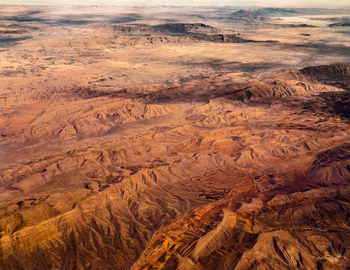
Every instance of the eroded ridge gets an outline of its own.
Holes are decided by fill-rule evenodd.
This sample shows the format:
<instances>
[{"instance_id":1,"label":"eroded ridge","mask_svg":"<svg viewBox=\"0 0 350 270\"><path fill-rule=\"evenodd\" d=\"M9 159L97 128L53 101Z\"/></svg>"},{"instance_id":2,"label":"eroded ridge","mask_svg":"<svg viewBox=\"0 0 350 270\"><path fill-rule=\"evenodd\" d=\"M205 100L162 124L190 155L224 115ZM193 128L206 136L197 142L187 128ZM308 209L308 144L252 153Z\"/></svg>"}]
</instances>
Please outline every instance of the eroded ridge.
<instances>
[{"instance_id":1,"label":"eroded ridge","mask_svg":"<svg viewBox=\"0 0 350 270\"><path fill-rule=\"evenodd\" d=\"M265 267L271 269L278 267L289 269L344 269L349 266L349 187L350 175L349 120L348 116L349 98L346 86L349 82L349 66L340 64L262 74L259 80L236 82L234 74L167 85L156 84L125 88L114 92L96 88L65 88L50 95L50 89L43 90L44 95L28 91L9 98L2 106L0 208L0 247L1 263L5 269L130 269L241 269Z\"/></svg>"}]
</instances>

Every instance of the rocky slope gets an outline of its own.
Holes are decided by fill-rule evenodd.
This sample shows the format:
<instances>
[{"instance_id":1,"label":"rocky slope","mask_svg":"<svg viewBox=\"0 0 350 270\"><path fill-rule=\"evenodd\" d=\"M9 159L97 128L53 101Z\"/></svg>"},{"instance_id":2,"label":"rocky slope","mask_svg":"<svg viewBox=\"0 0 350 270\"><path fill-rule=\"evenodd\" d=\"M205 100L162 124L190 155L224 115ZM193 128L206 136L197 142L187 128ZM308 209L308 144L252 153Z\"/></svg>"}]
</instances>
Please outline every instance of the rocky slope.
<instances>
[{"instance_id":1,"label":"rocky slope","mask_svg":"<svg viewBox=\"0 0 350 270\"><path fill-rule=\"evenodd\" d=\"M23 91L7 99L1 106L0 169L0 264L3 269L302 269L345 269L350 266L349 218L350 214L349 97L345 86L349 84L349 65L337 64L294 70L288 70L262 75L258 81L236 82L234 74L167 85L144 85L109 91L87 88L44 89L40 92Z\"/></svg>"}]
</instances>

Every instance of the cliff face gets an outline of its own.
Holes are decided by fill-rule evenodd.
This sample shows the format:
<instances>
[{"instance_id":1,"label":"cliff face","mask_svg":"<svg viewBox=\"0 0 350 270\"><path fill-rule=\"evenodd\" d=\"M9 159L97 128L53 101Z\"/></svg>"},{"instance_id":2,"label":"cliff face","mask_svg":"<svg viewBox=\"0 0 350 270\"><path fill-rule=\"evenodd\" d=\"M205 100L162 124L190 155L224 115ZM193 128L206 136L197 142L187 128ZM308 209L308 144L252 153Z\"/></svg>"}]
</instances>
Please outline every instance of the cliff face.
<instances>
[{"instance_id":1,"label":"cliff face","mask_svg":"<svg viewBox=\"0 0 350 270\"><path fill-rule=\"evenodd\" d=\"M349 98L343 86L349 83L349 66L340 64L277 72L263 76L261 80L236 83L229 80L233 75L166 85L147 85L110 92L82 88L37 92L24 92L19 96L9 97L3 107L1 145L10 155L1 157L0 204L0 265L4 269L345 269L350 266L349 245L350 188L349 120L347 112Z\"/></svg>"}]
</instances>

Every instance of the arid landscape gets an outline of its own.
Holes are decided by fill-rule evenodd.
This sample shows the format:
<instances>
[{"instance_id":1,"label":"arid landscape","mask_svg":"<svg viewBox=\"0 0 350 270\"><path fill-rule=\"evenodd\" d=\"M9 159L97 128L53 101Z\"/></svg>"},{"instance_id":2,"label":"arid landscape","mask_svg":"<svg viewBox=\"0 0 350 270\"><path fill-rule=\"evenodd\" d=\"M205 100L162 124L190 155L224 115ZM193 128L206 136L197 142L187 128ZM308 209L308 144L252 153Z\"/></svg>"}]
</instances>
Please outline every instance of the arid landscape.
<instances>
[{"instance_id":1,"label":"arid landscape","mask_svg":"<svg viewBox=\"0 0 350 270\"><path fill-rule=\"evenodd\" d=\"M90 269L175 270L315 269L319 270L350 269L350 9L207 6L186 7L178 6L133 7L101 6L0 6L0 270Z\"/></svg>"}]
</instances>

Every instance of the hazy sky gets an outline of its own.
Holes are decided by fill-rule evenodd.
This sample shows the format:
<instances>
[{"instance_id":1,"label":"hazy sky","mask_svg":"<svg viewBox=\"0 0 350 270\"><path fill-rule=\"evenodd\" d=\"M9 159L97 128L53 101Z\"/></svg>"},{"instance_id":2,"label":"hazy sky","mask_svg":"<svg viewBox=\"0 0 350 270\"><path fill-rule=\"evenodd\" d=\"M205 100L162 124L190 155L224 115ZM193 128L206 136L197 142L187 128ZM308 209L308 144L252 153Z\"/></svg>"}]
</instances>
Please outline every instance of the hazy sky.
<instances>
[{"instance_id":1,"label":"hazy sky","mask_svg":"<svg viewBox=\"0 0 350 270\"><path fill-rule=\"evenodd\" d=\"M350 0L269 0L265 1L261 0L126 0L122 1L118 0L0 0L0 4L48 4L79 5L116 5L120 6L133 5L221 5L244 6L268 6L291 7L332 7L336 8L344 6L350 7Z\"/></svg>"}]
</instances>

